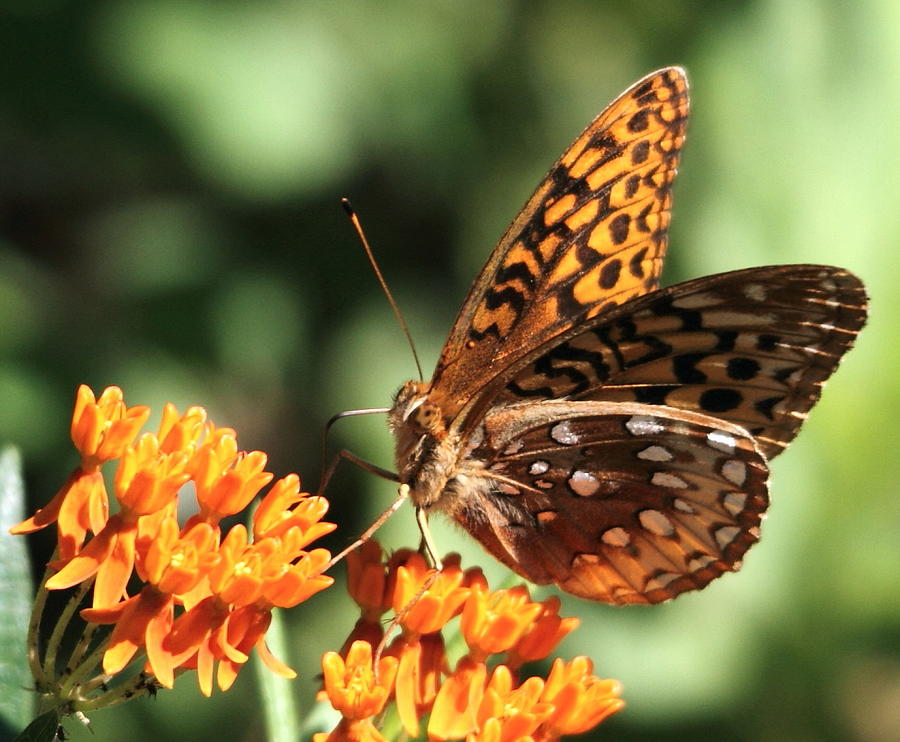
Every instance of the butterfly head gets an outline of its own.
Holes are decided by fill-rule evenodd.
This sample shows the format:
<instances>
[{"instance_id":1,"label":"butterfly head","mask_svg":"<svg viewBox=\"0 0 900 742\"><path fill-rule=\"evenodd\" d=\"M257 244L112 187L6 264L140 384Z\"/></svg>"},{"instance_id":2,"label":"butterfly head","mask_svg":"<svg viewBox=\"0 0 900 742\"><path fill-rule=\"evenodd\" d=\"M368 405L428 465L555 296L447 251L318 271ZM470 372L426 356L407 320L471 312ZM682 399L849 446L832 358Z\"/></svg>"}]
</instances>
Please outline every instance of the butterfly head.
<instances>
[{"instance_id":1,"label":"butterfly head","mask_svg":"<svg viewBox=\"0 0 900 742\"><path fill-rule=\"evenodd\" d=\"M393 430L408 429L415 433L441 438L447 433L440 407L429 399L429 385L420 381L409 381L397 392L390 413L390 424Z\"/></svg>"},{"instance_id":2,"label":"butterfly head","mask_svg":"<svg viewBox=\"0 0 900 742\"><path fill-rule=\"evenodd\" d=\"M419 381L409 381L400 388L395 397L389 416L389 425L394 434L396 443L395 455L400 481L411 486L411 499L419 506L429 506L437 500L451 473L451 462L455 449L448 433L442 410L430 397L430 384Z\"/></svg>"}]
</instances>

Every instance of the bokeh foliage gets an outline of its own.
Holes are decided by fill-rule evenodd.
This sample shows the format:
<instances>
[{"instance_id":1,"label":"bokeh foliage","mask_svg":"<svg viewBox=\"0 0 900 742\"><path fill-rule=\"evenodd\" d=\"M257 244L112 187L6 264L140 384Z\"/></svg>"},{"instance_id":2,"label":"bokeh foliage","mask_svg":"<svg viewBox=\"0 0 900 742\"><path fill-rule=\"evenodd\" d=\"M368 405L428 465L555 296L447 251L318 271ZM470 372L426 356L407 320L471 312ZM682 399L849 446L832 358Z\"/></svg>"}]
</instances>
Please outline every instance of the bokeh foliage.
<instances>
[{"instance_id":1,"label":"bokeh foliage","mask_svg":"<svg viewBox=\"0 0 900 742\"><path fill-rule=\"evenodd\" d=\"M35 506L49 498L75 462L65 427L77 383L122 385L131 404L204 404L218 423L238 428L242 446L269 451L276 474L297 470L314 487L322 422L337 410L386 404L398 384L415 373L408 351L337 203L340 196L352 197L429 366L465 292L495 241L552 161L608 100L638 77L665 64L683 64L691 76L693 112L675 200L667 282L761 263L830 262L856 271L870 287L873 317L796 443L775 465L771 516L743 571L663 607L615 610L571 600L566 607L584 618L563 654L588 653L601 673L624 681L629 707L597 737L623 740L895 740L900 738L900 470L895 451L900 432L897 334L900 224L900 6L892 0L693 2L361 2L347 3L145 0L73 3L12 1L0 13L0 441L20 445ZM230 693L200 703L188 677L177 690L94 718L101 739L259 739L252 677L247 673ZM336 588L292 615L292 664L301 670L296 692L309 709L321 651L338 647L355 619L348 599ZM330 491L343 538L360 531L392 498L391 485L347 468ZM389 466L392 446L381 418L342 422L332 443ZM449 529L438 529L439 542L502 579L503 571ZM394 548L417 543L408 509L384 528L381 539ZM34 559L46 558L47 538L32 539Z\"/></svg>"}]
</instances>

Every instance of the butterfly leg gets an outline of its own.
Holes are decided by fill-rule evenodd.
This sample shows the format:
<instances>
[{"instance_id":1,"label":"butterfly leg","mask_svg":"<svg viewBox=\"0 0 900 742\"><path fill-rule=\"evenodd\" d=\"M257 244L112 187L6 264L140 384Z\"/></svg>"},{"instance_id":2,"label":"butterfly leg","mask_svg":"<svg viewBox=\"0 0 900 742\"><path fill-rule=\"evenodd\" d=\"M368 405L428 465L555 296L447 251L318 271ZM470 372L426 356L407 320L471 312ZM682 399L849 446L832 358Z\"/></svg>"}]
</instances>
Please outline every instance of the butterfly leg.
<instances>
[{"instance_id":1,"label":"butterfly leg","mask_svg":"<svg viewBox=\"0 0 900 742\"><path fill-rule=\"evenodd\" d=\"M424 551L426 555L430 560L435 569L439 572L443 569L442 561L438 556L430 531L428 524L428 518L426 509L422 507L416 507L416 519L421 535L420 551ZM409 490L407 485L402 485L401 490L405 487Z\"/></svg>"},{"instance_id":2,"label":"butterfly leg","mask_svg":"<svg viewBox=\"0 0 900 742\"><path fill-rule=\"evenodd\" d=\"M319 486L316 494L323 495L325 490L331 479L337 466L341 460L346 460L352 463L366 471L393 482L399 482L399 478L397 474L387 469L380 467L357 456L348 450L342 449L333 456L328 466L324 468Z\"/></svg>"},{"instance_id":3,"label":"butterfly leg","mask_svg":"<svg viewBox=\"0 0 900 742\"><path fill-rule=\"evenodd\" d=\"M347 555L372 538L372 536L400 507L407 500L409 493L409 489L408 485L401 485L398 492L398 496L384 512L380 514L364 533L348 546L331 559L323 572L327 571Z\"/></svg>"},{"instance_id":4,"label":"butterfly leg","mask_svg":"<svg viewBox=\"0 0 900 742\"><path fill-rule=\"evenodd\" d=\"M419 549L425 551L426 555L432 562L433 568L425 579L417 592L401 609L397 611L385 629L383 637L376 649L373 662L376 668L381 657L395 629L409 612L435 583L443 568L442 562L437 555L427 522L427 513L424 508L416 507L416 518L422 537L422 545ZM410 491L408 485L404 484L399 488L400 498L405 499Z\"/></svg>"},{"instance_id":5,"label":"butterfly leg","mask_svg":"<svg viewBox=\"0 0 900 742\"><path fill-rule=\"evenodd\" d=\"M365 470L392 481L399 481L397 475L359 458L348 451L340 450L326 467L327 453L327 443L328 435L333 425L339 420L349 417L371 414L382 414L388 412L389 408L370 408L366 409L349 410L339 413L330 418L324 427L322 435L321 462L321 468L322 474L317 494L322 495L340 459L344 458L351 461Z\"/></svg>"}]
</instances>

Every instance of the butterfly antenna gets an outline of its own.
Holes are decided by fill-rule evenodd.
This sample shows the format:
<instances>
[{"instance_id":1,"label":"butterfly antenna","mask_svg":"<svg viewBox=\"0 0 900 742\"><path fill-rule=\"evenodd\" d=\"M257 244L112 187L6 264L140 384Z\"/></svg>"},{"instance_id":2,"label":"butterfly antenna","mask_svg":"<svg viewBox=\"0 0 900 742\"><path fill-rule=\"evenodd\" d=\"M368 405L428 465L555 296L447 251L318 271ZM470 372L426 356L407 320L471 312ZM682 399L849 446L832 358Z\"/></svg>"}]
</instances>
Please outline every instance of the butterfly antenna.
<instances>
[{"instance_id":1,"label":"butterfly antenna","mask_svg":"<svg viewBox=\"0 0 900 742\"><path fill-rule=\"evenodd\" d=\"M349 218L364 248L365 252L380 285L406 337L413 356L420 380L423 380L422 368L417 353L410 331L388 286L380 270L357 215L348 199L342 198L341 203Z\"/></svg>"}]
</instances>

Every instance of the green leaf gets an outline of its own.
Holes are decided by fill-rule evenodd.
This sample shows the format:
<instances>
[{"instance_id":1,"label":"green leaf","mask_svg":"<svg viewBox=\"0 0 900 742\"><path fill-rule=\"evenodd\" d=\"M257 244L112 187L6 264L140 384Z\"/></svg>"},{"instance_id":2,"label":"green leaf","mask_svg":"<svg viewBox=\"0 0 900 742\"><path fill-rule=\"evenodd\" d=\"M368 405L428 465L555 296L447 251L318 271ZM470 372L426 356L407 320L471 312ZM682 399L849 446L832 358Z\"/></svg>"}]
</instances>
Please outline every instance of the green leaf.
<instances>
[{"instance_id":1,"label":"green leaf","mask_svg":"<svg viewBox=\"0 0 900 742\"><path fill-rule=\"evenodd\" d=\"M301 737L298 721L301 716L294 697L292 682L273 673L254 655L254 666L259 684L262 709L266 725L268 742L294 742ZM273 654L280 658L286 657L287 651L284 624L281 611L274 611L271 623L266 633L266 642Z\"/></svg>"},{"instance_id":2,"label":"green leaf","mask_svg":"<svg viewBox=\"0 0 900 742\"><path fill-rule=\"evenodd\" d=\"M24 486L21 471L21 458L16 448L8 447L0 451L0 544L0 603L3 619L0 623L0 737L4 731L22 729L33 717L35 696L26 658L26 638L34 590L25 539L8 533L8 528L24 518Z\"/></svg>"},{"instance_id":3,"label":"green leaf","mask_svg":"<svg viewBox=\"0 0 900 742\"><path fill-rule=\"evenodd\" d=\"M59 730L59 717L56 711L52 710L40 715L36 718L15 738L14 742L53 742L60 739L57 734Z\"/></svg>"}]
</instances>

